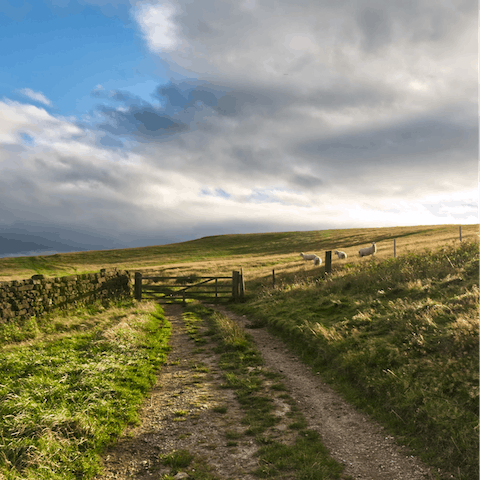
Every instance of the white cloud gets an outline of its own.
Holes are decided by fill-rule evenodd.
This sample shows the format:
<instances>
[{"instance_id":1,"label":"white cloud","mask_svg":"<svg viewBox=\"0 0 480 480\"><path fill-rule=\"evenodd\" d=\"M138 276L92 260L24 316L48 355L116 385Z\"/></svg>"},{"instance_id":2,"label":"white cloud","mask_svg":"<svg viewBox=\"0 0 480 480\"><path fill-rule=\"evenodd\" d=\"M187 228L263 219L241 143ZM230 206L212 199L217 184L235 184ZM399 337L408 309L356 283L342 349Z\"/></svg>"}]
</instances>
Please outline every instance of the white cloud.
<instances>
[{"instance_id":1,"label":"white cloud","mask_svg":"<svg viewBox=\"0 0 480 480\"><path fill-rule=\"evenodd\" d=\"M168 3L154 4L144 3L139 6L135 16L147 40L149 47L156 52L168 52L174 50L178 45L179 41L177 35L177 27L174 21L175 10L174 6Z\"/></svg>"},{"instance_id":2,"label":"white cloud","mask_svg":"<svg viewBox=\"0 0 480 480\"><path fill-rule=\"evenodd\" d=\"M30 88L26 88L19 90L19 94L20 93L37 102L43 103L44 104L48 106L52 106L52 102L40 92L36 92L32 90Z\"/></svg>"}]
</instances>

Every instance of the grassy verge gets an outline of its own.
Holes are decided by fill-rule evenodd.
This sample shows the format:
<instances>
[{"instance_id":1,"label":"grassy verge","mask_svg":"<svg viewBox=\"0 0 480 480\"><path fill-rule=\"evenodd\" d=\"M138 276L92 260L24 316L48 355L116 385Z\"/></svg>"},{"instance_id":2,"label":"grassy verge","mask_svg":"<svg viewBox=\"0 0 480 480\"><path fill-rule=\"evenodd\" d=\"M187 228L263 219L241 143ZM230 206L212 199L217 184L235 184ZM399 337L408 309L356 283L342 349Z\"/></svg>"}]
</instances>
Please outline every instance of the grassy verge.
<instances>
[{"instance_id":1,"label":"grassy verge","mask_svg":"<svg viewBox=\"0 0 480 480\"><path fill-rule=\"evenodd\" d=\"M198 344L202 344L204 339L199 332L199 327L205 319L210 328L205 334L212 336L217 343L216 352L220 354L220 367L224 373L225 379L224 388L233 389L244 412L242 423L245 429L243 434L254 438L258 446L259 467L254 473L260 478L282 478L286 476L301 479L340 479L343 467L329 456L317 433L306 428L307 423L290 396L286 393L281 381L281 376L264 368L262 358L254 346L250 336L231 319L213 310L197 304L192 304L186 308L184 319L190 336ZM289 435L282 431L278 431L274 428L280 421L280 417L275 414L275 398L280 398L290 407L287 415L289 419ZM234 447L240 433L226 432L226 439Z\"/></svg>"},{"instance_id":2,"label":"grassy verge","mask_svg":"<svg viewBox=\"0 0 480 480\"><path fill-rule=\"evenodd\" d=\"M89 479L100 470L99 453L121 433L127 424L138 421L138 407L154 382L156 369L165 361L170 328L160 308L153 303L137 304L124 302L106 309L98 305L35 321L36 327L28 329L27 335L22 335L21 325L9 330L4 328L1 340L4 352L0 358L0 473L7 479Z\"/></svg>"},{"instance_id":3,"label":"grassy verge","mask_svg":"<svg viewBox=\"0 0 480 480\"><path fill-rule=\"evenodd\" d=\"M296 283L284 283L275 289L264 288L242 305L231 307L239 312L246 313L281 336L311 365L349 400L369 413L390 429L402 443L410 447L429 464L440 468L457 479L478 478L478 410L478 326L479 278L478 243L463 243L458 247L453 246L387 260L368 259L360 265L352 265L326 279L318 278L305 279Z\"/></svg>"}]
</instances>

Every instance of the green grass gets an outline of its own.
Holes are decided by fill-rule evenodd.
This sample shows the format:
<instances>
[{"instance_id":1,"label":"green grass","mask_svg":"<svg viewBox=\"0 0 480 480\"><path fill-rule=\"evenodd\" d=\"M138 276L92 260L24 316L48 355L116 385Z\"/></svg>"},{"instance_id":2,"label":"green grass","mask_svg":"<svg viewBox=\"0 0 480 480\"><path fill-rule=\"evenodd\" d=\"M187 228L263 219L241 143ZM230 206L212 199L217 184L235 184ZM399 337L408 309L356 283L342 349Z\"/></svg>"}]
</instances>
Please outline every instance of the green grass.
<instances>
[{"instance_id":1,"label":"green grass","mask_svg":"<svg viewBox=\"0 0 480 480\"><path fill-rule=\"evenodd\" d=\"M179 469L187 468L191 463L195 457L191 453L186 450L179 450L173 452L169 454L162 455L160 459L164 465L169 466L177 473Z\"/></svg>"},{"instance_id":2,"label":"green grass","mask_svg":"<svg viewBox=\"0 0 480 480\"><path fill-rule=\"evenodd\" d=\"M280 420L275 413L274 397L286 388L279 381L271 386L271 379L278 379L280 375L264 369L264 363L250 336L231 319L213 310L198 304L192 304L186 308L184 319L189 327L194 341L199 332L204 319L209 327L207 333L212 336L217 345L214 349L220 356L219 364L224 373L225 381L224 388L233 389L244 413L242 423L245 435L253 436L257 444L261 447L258 452L260 468L254 473L261 478L279 478L280 474L288 473L298 479L321 479L330 480L340 478L343 467L329 456L318 435L314 432L306 429L307 424L291 397L283 392L280 397L290 404L291 431L297 430L296 438L293 444L280 442L274 428ZM225 435L229 446L237 446L236 440L243 436L238 432L227 431Z\"/></svg>"},{"instance_id":3,"label":"green grass","mask_svg":"<svg viewBox=\"0 0 480 480\"><path fill-rule=\"evenodd\" d=\"M178 472L184 472L188 474L188 478L194 480L221 480L213 473L213 468L208 463L207 459L192 454L187 450L182 449L174 451L168 454L164 454L160 456L160 460L164 465L169 466L171 470L170 474L161 476L162 480L173 480L175 476Z\"/></svg>"},{"instance_id":4,"label":"green grass","mask_svg":"<svg viewBox=\"0 0 480 480\"><path fill-rule=\"evenodd\" d=\"M84 311L70 312L72 325L83 324L81 331L71 327L58 336L58 327L39 329L38 338L26 344L7 344L4 337L4 351L0 360L0 436L1 440L0 473L7 479L63 479L90 478L100 470L99 455L106 446L119 436L126 426L138 421L138 407L154 382L156 370L165 361L170 328L161 309L153 304L139 306L124 303L90 315ZM62 324L61 317L52 323Z\"/></svg>"},{"instance_id":5,"label":"green grass","mask_svg":"<svg viewBox=\"0 0 480 480\"><path fill-rule=\"evenodd\" d=\"M360 246L365 246L374 241L378 243L379 255L383 255L386 248L392 254L393 245L392 240L396 237L398 253L404 253L411 248L415 249L430 245L458 240L458 226L453 225L347 229L315 231L266 233L211 236L190 241L166 245L137 248L66 253L44 256L4 258L0 260L0 280L27 278L34 274L43 274L49 276L58 276L77 273L95 272L102 268L115 267L129 269L138 269L162 266L162 271L181 275L187 280L191 277L209 271L218 274L222 271L231 272L232 262L240 263L252 270L257 269L265 271L286 262L299 261L298 252L330 250L338 249L347 250L350 259ZM478 225L463 225L462 234L464 239L478 238ZM214 262L201 268L197 271L184 271L182 265L202 264ZM279 257L291 254L289 259Z\"/></svg>"},{"instance_id":6,"label":"green grass","mask_svg":"<svg viewBox=\"0 0 480 480\"><path fill-rule=\"evenodd\" d=\"M310 430L302 430L293 445L286 445L276 441L268 444L260 448L258 454L260 458L260 466L255 473L260 478L280 478L294 475L295 480L325 480L334 478L338 478L343 468L332 459L329 459L328 451L322 445L318 434Z\"/></svg>"},{"instance_id":7,"label":"green grass","mask_svg":"<svg viewBox=\"0 0 480 480\"><path fill-rule=\"evenodd\" d=\"M245 303L230 307L239 312L248 314L258 326L266 325L294 348L304 360L321 373L323 379L335 386L347 399L376 418L428 463L455 475L456 480L478 478L478 413L479 409L478 372L479 274L478 243L463 242L459 247L449 246L438 250L383 260L371 259L361 265L352 265L324 279L320 277L305 278L295 283L285 282L275 289L265 287Z\"/></svg>"},{"instance_id":8,"label":"green grass","mask_svg":"<svg viewBox=\"0 0 480 480\"><path fill-rule=\"evenodd\" d=\"M243 266L247 291L246 303L231 308L249 314L253 326L268 326L296 348L300 355L349 400L381 421L400 441L418 452L427 462L451 472L457 480L478 477L478 225L462 226L463 244L459 245L457 225L426 226L214 236L177 244L140 248L0 259L0 280L27 278L36 272L51 276L97 271L106 267L137 269L154 267L158 272L179 276L222 274ZM138 351L153 352L164 347L141 345L168 332L166 326L147 341L141 339L142 326L130 327L130 307L107 308L91 306L66 314L52 314L19 322L0 322L0 347L2 351L0 377L0 408L13 408L1 412L0 472L11 478L73 478L79 471L86 478L95 470L97 450L115 436L116 426L98 425L89 416L91 406L74 412L61 402L58 416L50 409L50 396L61 399L64 393L82 403L80 386L97 367L108 378L116 373L108 366L114 355L124 355L117 372L129 371L126 381L106 390L88 383L99 418L108 418L108 399L127 399L131 384L141 393L146 389L145 372L135 366L137 357L125 347L138 342ZM262 400L260 375L256 370L249 372L247 366L262 367L246 339L227 329L226 335L232 335L230 350L222 351L222 365L228 375L224 386L251 393L256 399L245 427L258 438L267 427L256 421L254 411L265 409L265 422L269 423L268 401ZM348 261L333 261L332 273L325 281L320 270L302 262L298 252L319 252L341 248L348 253ZM199 318L209 312L192 314L190 334L200 346L206 343L205 332L198 330ZM377 241L377 257L358 259L357 249L373 241ZM70 477L50 474L69 462L76 462ZM119 424L136 415L128 405L119 405L126 414ZM302 421L292 417L292 428L302 431ZM46 465L45 476L35 471L38 461ZM276 381L270 391L278 393L282 387L279 379L271 378ZM275 271L277 289L271 289L272 267ZM397 260L393 258L393 238L397 239ZM72 354L62 358L64 347ZM144 310L132 315L145 316ZM14 410L17 400L22 409ZM477 239L472 245L464 240Z\"/></svg>"}]
</instances>

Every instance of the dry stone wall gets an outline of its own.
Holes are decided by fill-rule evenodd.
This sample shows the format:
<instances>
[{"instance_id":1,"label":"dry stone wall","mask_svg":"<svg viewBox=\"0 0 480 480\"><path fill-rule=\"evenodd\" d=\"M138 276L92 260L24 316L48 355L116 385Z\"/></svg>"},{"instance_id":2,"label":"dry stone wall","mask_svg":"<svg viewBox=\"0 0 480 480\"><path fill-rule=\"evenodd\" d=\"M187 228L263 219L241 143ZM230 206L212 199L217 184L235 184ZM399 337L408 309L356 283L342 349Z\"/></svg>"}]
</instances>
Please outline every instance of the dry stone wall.
<instances>
[{"instance_id":1,"label":"dry stone wall","mask_svg":"<svg viewBox=\"0 0 480 480\"><path fill-rule=\"evenodd\" d=\"M29 279L0 282L0 322L26 319L32 316L38 316L53 309L64 308L81 304L86 304L101 300L105 300L114 298L119 299L132 296L133 289L130 272L122 270L103 270L98 273L94 273L51 278L46 278L42 275L34 275Z\"/></svg>"}]
</instances>

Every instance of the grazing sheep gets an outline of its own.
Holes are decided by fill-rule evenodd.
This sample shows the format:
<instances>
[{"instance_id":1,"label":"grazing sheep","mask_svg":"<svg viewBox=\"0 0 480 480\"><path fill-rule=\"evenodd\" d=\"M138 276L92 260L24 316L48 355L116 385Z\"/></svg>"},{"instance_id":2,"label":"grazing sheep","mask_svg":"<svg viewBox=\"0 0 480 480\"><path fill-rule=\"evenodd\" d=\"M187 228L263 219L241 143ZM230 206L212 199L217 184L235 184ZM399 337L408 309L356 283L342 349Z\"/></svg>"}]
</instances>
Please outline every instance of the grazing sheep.
<instances>
[{"instance_id":1,"label":"grazing sheep","mask_svg":"<svg viewBox=\"0 0 480 480\"><path fill-rule=\"evenodd\" d=\"M314 254L304 254L303 252L299 254L305 261L312 260L316 260L314 259L318 257Z\"/></svg>"},{"instance_id":2,"label":"grazing sheep","mask_svg":"<svg viewBox=\"0 0 480 480\"><path fill-rule=\"evenodd\" d=\"M344 252L335 250L334 253L335 254L337 255L339 259L345 259L347 258L347 254Z\"/></svg>"},{"instance_id":3,"label":"grazing sheep","mask_svg":"<svg viewBox=\"0 0 480 480\"><path fill-rule=\"evenodd\" d=\"M377 251L375 242L372 242L372 246L370 247L363 248L359 250L359 256L361 257L375 254L376 252Z\"/></svg>"},{"instance_id":4,"label":"grazing sheep","mask_svg":"<svg viewBox=\"0 0 480 480\"><path fill-rule=\"evenodd\" d=\"M317 256L315 256L314 261L314 265L316 265L316 266L321 264L322 262L321 258L320 258Z\"/></svg>"}]
</instances>

